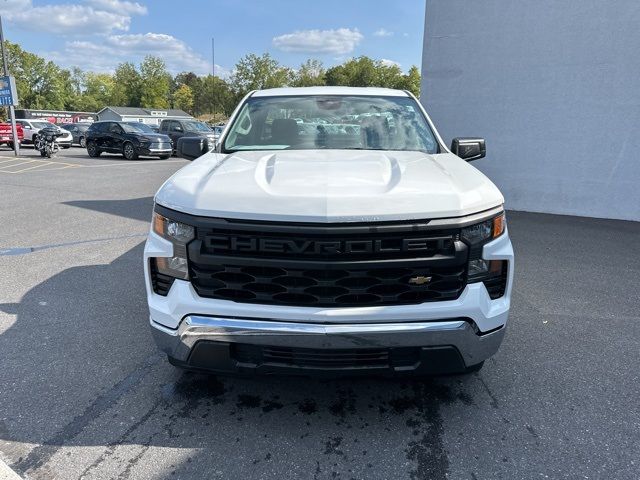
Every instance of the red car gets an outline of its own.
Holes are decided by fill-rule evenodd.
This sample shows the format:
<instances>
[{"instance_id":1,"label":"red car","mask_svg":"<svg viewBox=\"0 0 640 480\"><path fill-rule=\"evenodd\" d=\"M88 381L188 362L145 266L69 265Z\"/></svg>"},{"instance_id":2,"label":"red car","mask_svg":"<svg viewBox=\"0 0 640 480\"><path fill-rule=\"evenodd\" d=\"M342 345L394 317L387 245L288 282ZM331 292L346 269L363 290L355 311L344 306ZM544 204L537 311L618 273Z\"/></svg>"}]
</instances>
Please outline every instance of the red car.
<instances>
[{"instance_id":1,"label":"red car","mask_svg":"<svg viewBox=\"0 0 640 480\"><path fill-rule=\"evenodd\" d=\"M10 123L0 123L0 145L5 144L13 149L13 139L12 128ZM24 137L23 129L21 125L16 125L18 139L21 144Z\"/></svg>"}]
</instances>

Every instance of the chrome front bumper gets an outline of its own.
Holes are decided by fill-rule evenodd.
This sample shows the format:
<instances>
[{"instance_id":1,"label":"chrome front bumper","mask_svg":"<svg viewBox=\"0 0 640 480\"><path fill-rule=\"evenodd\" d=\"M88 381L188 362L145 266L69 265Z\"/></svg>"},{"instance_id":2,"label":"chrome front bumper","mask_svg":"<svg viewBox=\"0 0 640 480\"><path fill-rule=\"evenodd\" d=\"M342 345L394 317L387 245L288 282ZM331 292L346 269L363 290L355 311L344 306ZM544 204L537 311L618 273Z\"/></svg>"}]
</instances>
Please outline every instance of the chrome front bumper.
<instances>
[{"instance_id":1,"label":"chrome front bumper","mask_svg":"<svg viewBox=\"0 0 640 480\"><path fill-rule=\"evenodd\" d=\"M478 364L496 353L502 341L505 331L505 326L488 333L480 334L471 321L464 319L450 319L438 321L381 323L371 324L320 324L190 315L184 318L177 330L169 329L151 320L151 328L156 342L160 349L178 363L187 363L194 347L198 341L216 342L222 345L238 344L271 347L307 348L316 350L329 349L354 349L418 347L424 349L440 347L454 347L461 356L466 366Z\"/></svg>"}]
</instances>

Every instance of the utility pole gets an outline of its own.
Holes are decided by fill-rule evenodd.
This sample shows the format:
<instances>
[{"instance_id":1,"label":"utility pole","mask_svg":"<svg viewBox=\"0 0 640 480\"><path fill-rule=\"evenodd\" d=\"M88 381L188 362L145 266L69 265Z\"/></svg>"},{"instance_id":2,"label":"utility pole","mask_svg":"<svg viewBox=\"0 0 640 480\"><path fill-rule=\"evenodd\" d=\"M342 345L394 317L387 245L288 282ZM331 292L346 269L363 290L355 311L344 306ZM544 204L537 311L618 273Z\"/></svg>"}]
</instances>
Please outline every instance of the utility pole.
<instances>
[{"instance_id":1,"label":"utility pole","mask_svg":"<svg viewBox=\"0 0 640 480\"><path fill-rule=\"evenodd\" d=\"M14 150L14 155L19 157L19 152L20 142L17 134L17 130L16 126L15 117L14 105L12 103L9 107L10 120L12 128L12 134ZM4 76L9 77L9 72L7 58L5 50L5 46L2 25L2 18L0 15L0 48L2 52L3 67L4 71Z\"/></svg>"},{"instance_id":2,"label":"utility pole","mask_svg":"<svg viewBox=\"0 0 640 480\"><path fill-rule=\"evenodd\" d=\"M213 36L211 40L212 50L212 104L212 113L213 117L212 120L216 119L215 118L215 46L214 39Z\"/></svg>"}]
</instances>

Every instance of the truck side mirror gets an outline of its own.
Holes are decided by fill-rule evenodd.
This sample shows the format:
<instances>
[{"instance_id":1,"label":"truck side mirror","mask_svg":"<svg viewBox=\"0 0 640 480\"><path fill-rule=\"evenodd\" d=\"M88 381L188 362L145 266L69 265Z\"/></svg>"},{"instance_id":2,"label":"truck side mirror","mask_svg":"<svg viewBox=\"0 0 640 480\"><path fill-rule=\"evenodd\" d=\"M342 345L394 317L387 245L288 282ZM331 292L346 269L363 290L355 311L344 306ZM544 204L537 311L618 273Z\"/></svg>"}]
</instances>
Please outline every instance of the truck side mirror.
<instances>
[{"instance_id":1,"label":"truck side mirror","mask_svg":"<svg viewBox=\"0 0 640 480\"><path fill-rule=\"evenodd\" d=\"M484 138L462 137L457 137L452 140L451 147L451 151L462 159L467 161L471 161L485 157L486 153L486 146Z\"/></svg>"},{"instance_id":2,"label":"truck side mirror","mask_svg":"<svg viewBox=\"0 0 640 480\"><path fill-rule=\"evenodd\" d=\"M210 146L207 138L201 137L183 137L178 139L176 150L179 157L189 160L193 160L208 152L212 146Z\"/></svg>"}]
</instances>

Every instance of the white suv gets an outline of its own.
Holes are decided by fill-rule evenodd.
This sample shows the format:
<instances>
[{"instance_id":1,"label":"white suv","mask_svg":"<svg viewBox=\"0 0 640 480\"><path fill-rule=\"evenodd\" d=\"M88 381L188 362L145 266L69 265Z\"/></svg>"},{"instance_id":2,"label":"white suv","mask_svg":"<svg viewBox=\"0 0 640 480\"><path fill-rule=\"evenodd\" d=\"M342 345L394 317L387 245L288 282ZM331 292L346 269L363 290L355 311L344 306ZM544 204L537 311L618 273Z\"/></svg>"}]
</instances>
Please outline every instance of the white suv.
<instances>
[{"instance_id":1,"label":"white suv","mask_svg":"<svg viewBox=\"0 0 640 480\"><path fill-rule=\"evenodd\" d=\"M420 104L409 92L375 88L315 87L278 89L250 92L236 109L215 148L174 174L156 193L153 223L145 246L144 263L151 328L157 343L173 364L184 368L228 373L433 374L476 371L497 350L503 338L509 312L514 255L507 232L502 195L490 180L467 162L485 155L484 139L456 138L448 149ZM206 140L182 138L177 153L192 160L206 150Z\"/></svg>"},{"instance_id":2,"label":"white suv","mask_svg":"<svg viewBox=\"0 0 640 480\"><path fill-rule=\"evenodd\" d=\"M24 133L24 139L22 144L35 144L38 133L42 128L51 127L57 128L63 135L56 138L56 143L62 148L71 148L73 138L71 132L61 128L45 120L17 119L16 123L22 126Z\"/></svg>"}]
</instances>

